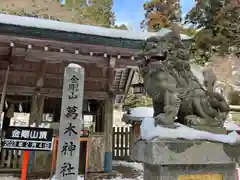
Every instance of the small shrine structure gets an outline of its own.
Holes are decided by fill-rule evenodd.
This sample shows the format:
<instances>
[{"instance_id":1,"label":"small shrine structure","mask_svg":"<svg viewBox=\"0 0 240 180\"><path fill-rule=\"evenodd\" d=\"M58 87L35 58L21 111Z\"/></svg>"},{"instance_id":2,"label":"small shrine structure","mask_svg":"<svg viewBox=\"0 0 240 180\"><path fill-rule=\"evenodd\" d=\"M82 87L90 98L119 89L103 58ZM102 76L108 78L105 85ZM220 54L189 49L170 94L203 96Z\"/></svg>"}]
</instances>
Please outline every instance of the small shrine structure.
<instances>
[{"instance_id":1,"label":"small shrine structure","mask_svg":"<svg viewBox=\"0 0 240 180\"><path fill-rule=\"evenodd\" d=\"M122 119L122 121L128 124L130 124L132 125L132 129L131 133L133 133L129 136L133 137L130 139L133 141L129 143L132 144L136 141L139 140L140 136L140 127L143 120L147 117L153 117L154 111L152 107L137 107L135 108L129 109L128 112L124 113Z\"/></svg>"}]
</instances>

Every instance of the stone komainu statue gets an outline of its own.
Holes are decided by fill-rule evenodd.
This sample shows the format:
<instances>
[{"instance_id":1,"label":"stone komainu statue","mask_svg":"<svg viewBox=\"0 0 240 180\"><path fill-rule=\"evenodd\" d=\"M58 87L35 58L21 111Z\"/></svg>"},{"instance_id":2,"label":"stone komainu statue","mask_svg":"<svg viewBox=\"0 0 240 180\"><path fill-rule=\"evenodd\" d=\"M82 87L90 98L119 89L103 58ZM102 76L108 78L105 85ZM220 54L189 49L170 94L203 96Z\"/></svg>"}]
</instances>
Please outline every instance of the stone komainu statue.
<instances>
[{"instance_id":1,"label":"stone komainu statue","mask_svg":"<svg viewBox=\"0 0 240 180\"><path fill-rule=\"evenodd\" d=\"M207 68L203 74L205 78L203 86L191 72L191 68L189 60L189 53L182 42L180 36L180 34L174 30L162 37L155 36L147 39L144 43L140 52L138 65L141 74L144 80L144 85L148 94L153 100L154 113L155 121L155 125L164 125L170 127L174 127L174 122L180 122L181 124L190 125L217 126L215 127L222 126L226 118L229 111L229 107L228 104L223 96L213 91L213 87L216 81L216 78L214 73Z\"/></svg>"}]
</instances>

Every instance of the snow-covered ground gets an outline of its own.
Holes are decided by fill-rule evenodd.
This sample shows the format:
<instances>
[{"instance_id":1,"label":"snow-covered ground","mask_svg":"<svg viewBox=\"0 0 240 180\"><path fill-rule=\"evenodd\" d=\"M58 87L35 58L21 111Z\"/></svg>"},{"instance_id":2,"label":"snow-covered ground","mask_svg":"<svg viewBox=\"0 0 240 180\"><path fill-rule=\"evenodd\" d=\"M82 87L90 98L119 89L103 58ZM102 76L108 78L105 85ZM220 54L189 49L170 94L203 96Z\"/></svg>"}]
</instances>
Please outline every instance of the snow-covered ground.
<instances>
[{"instance_id":1,"label":"snow-covered ground","mask_svg":"<svg viewBox=\"0 0 240 180\"><path fill-rule=\"evenodd\" d=\"M132 178L128 178L120 177L113 178L110 180L143 180L143 167L141 163L130 162L120 161L113 161L113 166L121 166L128 167L134 169L140 173L141 174L137 177L133 179Z\"/></svg>"},{"instance_id":2,"label":"snow-covered ground","mask_svg":"<svg viewBox=\"0 0 240 180\"><path fill-rule=\"evenodd\" d=\"M126 178L118 177L110 179L111 180L143 180L143 175L142 175L138 177L133 179L129 178ZM104 180L106 180L105 178Z\"/></svg>"},{"instance_id":3,"label":"snow-covered ground","mask_svg":"<svg viewBox=\"0 0 240 180\"><path fill-rule=\"evenodd\" d=\"M132 168L138 171L143 171L143 168L142 163L131 162L121 161L113 161L113 166L119 166L119 165Z\"/></svg>"},{"instance_id":4,"label":"snow-covered ground","mask_svg":"<svg viewBox=\"0 0 240 180\"><path fill-rule=\"evenodd\" d=\"M140 174L139 176L133 179L130 178L118 177L110 179L103 179L106 180L143 180L143 167L141 163L131 163L123 161L113 161L113 165L116 166L122 166L132 168L139 172ZM8 176L2 177L0 175L0 180L21 180L18 178L16 178ZM238 175L240 175L240 169L238 168L237 167ZM84 178L79 176L79 179L77 180L84 180ZM49 180L47 179L39 179L42 180ZM240 180L240 178L237 179Z\"/></svg>"},{"instance_id":5,"label":"snow-covered ground","mask_svg":"<svg viewBox=\"0 0 240 180\"><path fill-rule=\"evenodd\" d=\"M240 126L231 121L226 121L224 124L224 128L225 126L226 130L233 131L240 131Z\"/></svg>"},{"instance_id":6,"label":"snow-covered ground","mask_svg":"<svg viewBox=\"0 0 240 180\"><path fill-rule=\"evenodd\" d=\"M1 174L0 179L1 180L19 180L21 179L17 178L10 176L2 176ZM45 179L41 179L39 180L43 180Z\"/></svg>"},{"instance_id":7,"label":"snow-covered ground","mask_svg":"<svg viewBox=\"0 0 240 180\"><path fill-rule=\"evenodd\" d=\"M105 180L143 180L143 167L141 163L130 162L120 161L113 161L113 166L122 166L131 168L139 172L139 176L133 179L131 178L127 178L121 177L121 176L109 179L102 179ZM84 180L84 178L79 176L78 180ZM55 180L54 176L52 179L53 180ZM16 180L18 179L13 179ZM2 180L1 178L0 180ZM9 178L8 180L10 180Z\"/></svg>"},{"instance_id":8,"label":"snow-covered ground","mask_svg":"<svg viewBox=\"0 0 240 180\"><path fill-rule=\"evenodd\" d=\"M7 177L0 177L0 180L19 180L19 178L15 178L10 176L5 176Z\"/></svg>"},{"instance_id":9,"label":"snow-covered ground","mask_svg":"<svg viewBox=\"0 0 240 180\"><path fill-rule=\"evenodd\" d=\"M84 180L84 177L80 176L78 176L78 180ZM50 179L52 180L57 180L55 177L55 176Z\"/></svg>"},{"instance_id":10,"label":"snow-covered ground","mask_svg":"<svg viewBox=\"0 0 240 180\"><path fill-rule=\"evenodd\" d=\"M115 178L109 179L104 179L107 180L143 180L143 167L141 163L134 163L133 161L133 163L122 161L113 161L113 166L122 166L132 168L139 172L140 175L136 178L133 179L129 178L120 177L120 176ZM15 178L15 177L1 175L0 178L0 180L20 180L19 178ZM84 178L80 176L79 176L78 180L84 180ZM48 179L39 179L42 180L50 180ZM53 177L52 180L55 180Z\"/></svg>"}]
</instances>

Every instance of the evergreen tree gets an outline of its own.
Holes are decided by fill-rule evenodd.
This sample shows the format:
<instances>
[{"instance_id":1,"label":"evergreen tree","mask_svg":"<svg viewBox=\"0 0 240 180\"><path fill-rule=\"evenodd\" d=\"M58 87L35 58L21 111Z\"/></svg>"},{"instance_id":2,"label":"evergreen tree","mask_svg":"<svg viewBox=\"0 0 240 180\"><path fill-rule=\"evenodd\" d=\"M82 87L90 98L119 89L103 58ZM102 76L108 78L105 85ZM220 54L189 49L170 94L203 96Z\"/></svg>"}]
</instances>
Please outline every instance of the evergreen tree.
<instances>
[{"instance_id":1,"label":"evergreen tree","mask_svg":"<svg viewBox=\"0 0 240 180\"><path fill-rule=\"evenodd\" d=\"M125 110L132 108L139 107L152 107L152 100L149 96L143 95L137 95L133 93L133 89L131 87L126 98L125 99L123 106Z\"/></svg>"},{"instance_id":2,"label":"evergreen tree","mask_svg":"<svg viewBox=\"0 0 240 180\"><path fill-rule=\"evenodd\" d=\"M78 23L82 21L78 20L80 19L74 18L78 15L64 7L62 7L60 3L55 0L20 0L22 1L16 0L0 0L0 12L2 13L21 16L26 16L39 18L55 20L62 21Z\"/></svg>"},{"instance_id":3,"label":"evergreen tree","mask_svg":"<svg viewBox=\"0 0 240 180\"><path fill-rule=\"evenodd\" d=\"M111 0L65 0L65 4L61 4L59 0L20 0L22 1L16 0L0 0L0 12L3 13L22 16L27 16L48 19L68 22L91 25L106 27L114 27L115 17L112 11L113 1Z\"/></svg>"},{"instance_id":4,"label":"evergreen tree","mask_svg":"<svg viewBox=\"0 0 240 180\"><path fill-rule=\"evenodd\" d=\"M198 30L195 39L196 50L203 56L204 56L207 62L211 58L213 54L225 55L231 53L235 53L233 54L239 55L240 45L239 41L240 31L240 27L239 23L240 19L240 8L238 0L199 0L196 4L194 8L187 14L186 19L186 23L190 23Z\"/></svg>"},{"instance_id":5,"label":"evergreen tree","mask_svg":"<svg viewBox=\"0 0 240 180\"><path fill-rule=\"evenodd\" d=\"M152 107L152 99L147 95L143 93L144 94L134 94L134 89L131 87L128 92L128 94L125 99L123 106L125 110L131 108L139 107L141 106ZM138 72L136 72L133 79L133 84L143 83L143 80L141 76Z\"/></svg>"},{"instance_id":6,"label":"evergreen tree","mask_svg":"<svg viewBox=\"0 0 240 180\"><path fill-rule=\"evenodd\" d=\"M176 22L178 23L181 22L181 16L180 5L180 1L178 0L151 0L151 1L144 4L145 15L145 19L146 20L142 21L141 26L143 29L148 29L148 31L157 31L165 27L169 27L171 23Z\"/></svg>"},{"instance_id":7,"label":"evergreen tree","mask_svg":"<svg viewBox=\"0 0 240 180\"><path fill-rule=\"evenodd\" d=\"M106 27L110 28L114 26L115 21L115 17L113 12L112 11L113 4L113 0L66 0L66 2L65 6L78 14L78 18L80 18L82 22L82 24L86 24L91 25Z\"/></svg>"},{"instance_id":8,"label":"evergreen tree","mask_svg":"<svg viewBox=\"0 0 240 180\"><path fill-rule=\"evenodd\" d=\"M120 25L116 25L115 24L114 29L127 30L128 30L128 27L126 25L122 24Z\"/></svg>"}]
</instances>

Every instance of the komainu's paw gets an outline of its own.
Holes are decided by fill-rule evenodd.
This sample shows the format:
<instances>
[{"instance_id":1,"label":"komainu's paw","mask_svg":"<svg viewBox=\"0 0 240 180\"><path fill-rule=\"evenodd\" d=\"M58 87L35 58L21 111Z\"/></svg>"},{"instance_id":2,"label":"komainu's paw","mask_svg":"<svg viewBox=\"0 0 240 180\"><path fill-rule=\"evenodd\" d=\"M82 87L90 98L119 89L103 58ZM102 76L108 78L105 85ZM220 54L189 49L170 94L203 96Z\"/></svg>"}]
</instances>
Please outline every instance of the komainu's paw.
<instances>
[{"instance_id":1,"label":"komainu's paw","mask_svg":"<svg viewBox=\"0 0 240 180\"><path fill-rule=\"evenodd\" d=\"M207 126L219 126L220 128L221 124L221 121L213 119L211 120L207 120L199 117L195 115L190 115L185 117L187 127L188 126L200 126L198 125L202 126L200 125Z\"/></svg>"},{"instance_id":2,"label":"komainu's paw","mask_svg":"<svg viewBox=\"0 0 240 180\"><path fill-rule=\"evenodd\" d=\"M190 115L185 117L186 124L187 126L198 125L202 125L204 123L202 118L199 117L195 115Z\"/></svg>"},{"instance_id":3,"label":"komainu's paw","mask_svg":"<svg viewBox=\"0 0 240 180\"><path fill-rule=\"evenodd\" d=\"M155 126L160 126L168 128L176 128L180 126L177 125L173 123L175 122L173 122L171 117L170 119L167 115L166 117L165 114L159 114L159 115L155 117L155 121L153 122L155 122Z\"/></svg>"}]
</instances>

